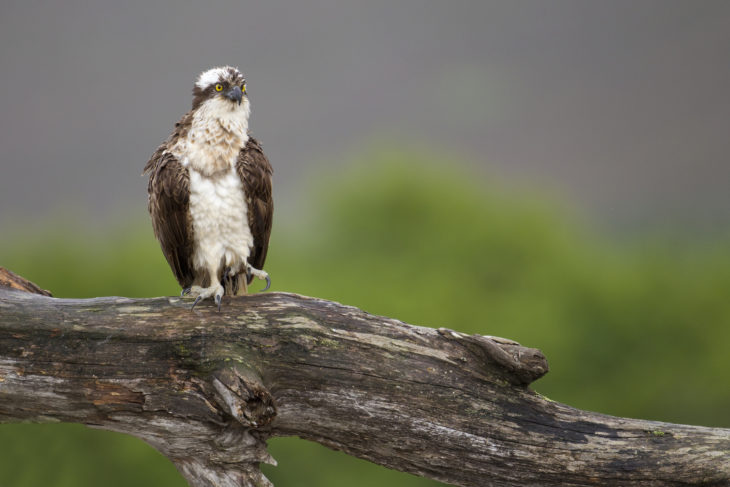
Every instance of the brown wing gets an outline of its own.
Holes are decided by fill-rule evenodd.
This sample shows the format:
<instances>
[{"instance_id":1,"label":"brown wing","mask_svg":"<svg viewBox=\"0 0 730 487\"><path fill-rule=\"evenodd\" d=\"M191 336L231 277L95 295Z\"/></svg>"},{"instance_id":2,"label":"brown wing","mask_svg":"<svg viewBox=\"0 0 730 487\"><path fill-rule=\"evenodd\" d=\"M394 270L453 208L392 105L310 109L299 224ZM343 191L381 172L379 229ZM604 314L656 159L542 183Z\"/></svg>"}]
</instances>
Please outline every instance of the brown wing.
<instances>
[{"instance_id":1,"label":"brown wing","mask_svg":"<svg viewBox=\"0 0 730 487\"><path fill-rule=\"evenodd\" d=\"M152 220L154 233L160 243L164 255L180 285L184 288L192 286L194 278L192 263L193 243L193 233L189 213L189 177L188 170L170 153L166 151L166 143L159 147L145 166L143 174L149 173L148 194L148 207Z\"/></svg>"},{"instance_id":2,"label":"brown wing","mask_svg":"<svg viewBox=\"0 0 730 487\"><path fill-rule=\"evenodd\" d=\"M271 177L273 170L258 141L250 137L245 147L240 151L237 163L237 171L243 184L248 210L248 222L254 241L254 245L248 260L249 265L257 269L262 269L266 258L273 217L273 205Z\"/></svg>"}]
</instances>

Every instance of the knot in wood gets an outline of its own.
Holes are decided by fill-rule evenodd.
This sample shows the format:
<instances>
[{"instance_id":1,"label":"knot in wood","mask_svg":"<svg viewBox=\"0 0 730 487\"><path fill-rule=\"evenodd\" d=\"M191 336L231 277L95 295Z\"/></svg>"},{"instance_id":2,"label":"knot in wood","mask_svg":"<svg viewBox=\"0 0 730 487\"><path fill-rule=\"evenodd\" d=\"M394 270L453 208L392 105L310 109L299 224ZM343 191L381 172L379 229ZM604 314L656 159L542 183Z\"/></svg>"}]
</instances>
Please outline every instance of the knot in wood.
<instances>
[{"instance_id":1,"label":"knot in wood","mask_svg":"<svg viewBox=\"0 0 730 487\"><path fill-rule=\"evenodd\" d=\"M222 369L213 374L212 384L216 392L215 398L217 403L240 423L247 427L258 428L268 425L273 420L277 413L273 398L270 392L266 389L257 373L248 368L239 365Z\"/></svg>"}]
</instances>

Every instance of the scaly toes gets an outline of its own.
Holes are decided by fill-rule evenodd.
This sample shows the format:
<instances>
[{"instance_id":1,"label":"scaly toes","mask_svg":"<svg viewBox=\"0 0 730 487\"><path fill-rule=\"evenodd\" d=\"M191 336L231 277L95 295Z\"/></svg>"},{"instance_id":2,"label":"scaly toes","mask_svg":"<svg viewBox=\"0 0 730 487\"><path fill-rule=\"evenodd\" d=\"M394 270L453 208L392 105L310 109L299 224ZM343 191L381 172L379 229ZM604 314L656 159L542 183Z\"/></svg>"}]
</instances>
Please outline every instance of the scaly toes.
<instances>
[{"instance_id":1,"label":"scaly toes","mask_svg":"<svg viewBox=\"0 0 730 487\"><path fill-rule=\"evenodd\" d=\"M191 308L191 311L202 300L210 297L214 297L215 301L218 306L219 311L220 310L222 299L224 292L224 288L220 284L216 284L207 288L201 288L198 286L194 286L190 293L196 296L195 300Z\"/></svg>"}]
</instances>

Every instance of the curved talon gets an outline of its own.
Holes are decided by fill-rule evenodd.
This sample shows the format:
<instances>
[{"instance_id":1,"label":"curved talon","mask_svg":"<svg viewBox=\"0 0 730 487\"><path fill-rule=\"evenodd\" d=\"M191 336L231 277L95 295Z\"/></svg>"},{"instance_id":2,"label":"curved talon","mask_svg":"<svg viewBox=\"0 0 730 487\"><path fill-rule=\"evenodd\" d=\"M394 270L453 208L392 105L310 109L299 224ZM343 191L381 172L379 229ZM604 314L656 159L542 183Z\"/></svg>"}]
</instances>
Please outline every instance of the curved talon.
<instances>
[{"instance_id":1,"label":"curved talon","mask_svg":"<svg viewBox=\"0 0 730 487\"><path fill-rule=\"evenodd\" d=\"M194 310L195 307L202 298L200 295L198 296L197 296L191 308L191 311Z\"/></svg>"},{"instance_id":2,"label":"curved talon","mask_svg":"<svg viewBox=\"0 0 730 487\"><path fill-rule=\"evenodd\" d=\"M180 297L182 297L189 294L191 290L191 287L185 287L187 288L183 288L181 292Z\"/></svg>"},{"instance_id":3,"label":"curved talon","mask_svg":"<svg viewBox=\"0 0 730 487\"><path fill-rule=\"evenodd\" d=\"M246 271L247 277L247 281L250 281L253 275L259 279L266 280L266 287L259 292L265 292L270 288L271 284L271 280L268 273L263 270L256 269L249 265Z\"/></svg>"},{"instance_id":4,"label":"curved talon","mask_svg":"<svg viewBox=\"0 0 730 487\"><path fill-rule=\"evenodd\" d=\"M216 302L218 306L218 310L220 313L221 309L222 297L220 294L216 294L215 297L215 302Z\"/></svg>"}]
</instances>

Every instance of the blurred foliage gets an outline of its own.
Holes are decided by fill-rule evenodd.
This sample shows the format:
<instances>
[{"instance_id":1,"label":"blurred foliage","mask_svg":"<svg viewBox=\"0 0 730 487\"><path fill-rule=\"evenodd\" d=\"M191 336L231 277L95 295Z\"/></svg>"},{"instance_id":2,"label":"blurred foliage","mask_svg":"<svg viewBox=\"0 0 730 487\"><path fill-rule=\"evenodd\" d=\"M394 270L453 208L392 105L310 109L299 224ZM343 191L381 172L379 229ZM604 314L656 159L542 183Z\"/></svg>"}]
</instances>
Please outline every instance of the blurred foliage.
<instances>
[{"instance_id":1,"label":"blurred foliage","mask_svg":"<svg viewBox=\"0 0 730 487\"><path fill-rule=\"evenodd\" d=\"M583 223L572 211L543 195L498 185L449 158L393 151L370 154L313 187L311 204L298 207L300 223L275 224L267 266L275 288L335 300L411 323L507 337L546 352L552 371L533 386L541 393L572 406L617 415L730 428L730 354L726 353L730 337L730 241L638 237L628 242L605 238ZM62 297L171 295L180 292L145 220L96 236L63 222L37 232L6 233L0 245L0 263ZM0 431L0 485L60 487L90 485L122 486L127 485L184 486L184 482L167 461L140 441L117 434L91 430L78 425L3 425ZM439 484L405 474L393 472L298 439L274 439L270 447L280 466L264 468L276 485L426 486Z\"/></svg>"}]
</instances>

